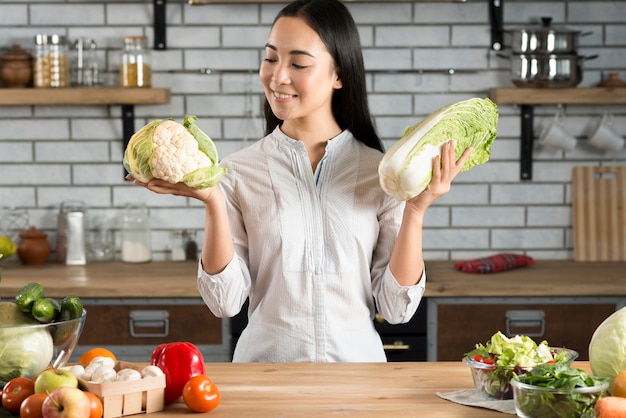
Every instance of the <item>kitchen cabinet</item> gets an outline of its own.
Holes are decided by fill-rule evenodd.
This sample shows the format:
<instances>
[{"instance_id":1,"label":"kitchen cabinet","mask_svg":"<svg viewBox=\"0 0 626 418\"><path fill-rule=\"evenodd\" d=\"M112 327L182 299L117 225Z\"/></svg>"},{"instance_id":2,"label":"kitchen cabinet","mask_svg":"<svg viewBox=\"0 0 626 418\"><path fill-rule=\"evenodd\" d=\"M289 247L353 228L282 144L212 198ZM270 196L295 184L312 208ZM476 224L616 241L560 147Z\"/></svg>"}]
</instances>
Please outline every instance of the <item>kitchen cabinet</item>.
<instances>
[{"instance_id":1,"label":"kitchen cabinet","mask_svg":"<svg viewBox=\"0 0 626 418\"><path fill-rule=\"evenodd\" d=\"M105 298L101 299L86 298L82 300L88 313L85 325L79 341L79 345L72 357L77 358L85 351L93 347L106 347L115 353L117 357L127 361L146 362L150 360L151 353L157 345L168 342L187 341L196 345L202 353L206 361L227 361L228 338L223 338L228 335L228 330L223 328L223 320L214 317L200 298L158 298L142 299L138 298L120 299Z\"/></svg>"},{"instance_id":2,"label":"kitchen cabinet","mask_svg":"<svg viewBox=\"0 0 626 418\"><path fill-rule=\"evenodd\" d=\"M571 104L575 105L594 104L609 105L626 104L626 88L612 87L582 88L515 88L493 88L489 90L489 96L497 105L513 104L521 106L520 179L525 180L532 180L532 159L534 132L533 122L535 105L561 105Z\"/></svg>"},{"instance_id":3,"label":"kitchen cabinet","mask_svg":"<svg viewBox=\"0 0 626 418\"><path fill-rule=\"evenodd\" d=\"M487 274L469 274L454 269L454 261L426 262L427 281L426 292L428 299L428 361L458 360L477 343L485 343L497 330L509 335L527 334L539 342L545 339L553 346L564 346L578 351L581 359L586 359L588 347L592 334L600 323L612 313L626 305L626 262L577 262L568 260L556 261L537 260L534 265L499 273Z\"/></svg>"},{"instance_id":4,"label":"kitchen cabinet","mask_svg":"<svg viewBox=\"0 0 626 418\"><path fill-rule=\"evenodd\" d=\"M435 298L430 300L428 309L429 321L429 343L428 360L433 361L453 361L460 360L466 352L471 351L477 343L484 343L499 330L508 336L527 335L538 343L545 340L552 346L569 348L578 351L580 360L588 360L588 347L593 333L600 323L615 311L626 304L626 298L605 298Z\"/></svg>"}]
</instances>

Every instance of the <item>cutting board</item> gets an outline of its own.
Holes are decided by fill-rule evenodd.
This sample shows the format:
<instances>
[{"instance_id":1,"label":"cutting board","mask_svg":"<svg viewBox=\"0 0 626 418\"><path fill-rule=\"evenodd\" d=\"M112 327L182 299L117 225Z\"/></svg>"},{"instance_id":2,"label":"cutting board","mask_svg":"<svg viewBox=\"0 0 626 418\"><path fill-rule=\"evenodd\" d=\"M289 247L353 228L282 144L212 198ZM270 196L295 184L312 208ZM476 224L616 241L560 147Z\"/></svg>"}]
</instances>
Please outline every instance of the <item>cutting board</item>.
<instances>
[{"instance_id":1,"label":"cutting board","mask_svg":"<svg viewBox=\"0 0 626 418\"><path fill-rule=\"evenodd\" d=\"M572 205L574 261L626 261L626 166L578 166L573 168L572 175Z\"/></svg>"}]
</instances>

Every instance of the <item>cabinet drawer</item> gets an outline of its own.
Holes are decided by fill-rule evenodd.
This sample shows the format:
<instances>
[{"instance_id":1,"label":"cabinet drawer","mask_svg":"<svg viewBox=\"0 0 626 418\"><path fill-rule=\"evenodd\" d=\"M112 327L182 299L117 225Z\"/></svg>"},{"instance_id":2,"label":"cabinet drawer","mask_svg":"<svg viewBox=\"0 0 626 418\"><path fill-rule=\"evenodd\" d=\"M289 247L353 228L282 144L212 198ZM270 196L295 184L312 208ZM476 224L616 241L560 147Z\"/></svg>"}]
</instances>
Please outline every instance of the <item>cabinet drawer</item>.
<instances>
[{"instance_id":1,"label":"cabinet drawer","mask_svg":"<svg viewBox=\"0 0 626 418\"><path fill-rule=\"evenodd\" d=\"M587 303L579 301L575 303L492 303L483 299L482 303L436 303L436 361L459 361L465 353L472 350L477 343L485 343L495 332L500 331L511 336L518 334L528 335L538 343L546 339L551 346L572 348L579 353L579 360L588 360L588 346L593 333L600 323L616 310L616 302L600 303ZM430 355L428 360L433 360Z\"/></svg>"},{"instance_id":2,"label":"cabinet drawer","mask_svg":"<svg viewBox=\"0 0 626 418\"><path fill-rule=\"evenodd\" d=\"M388 362L424 361L426 361L427 357L427 339L425 335L421 336L393 335L385 335L381 337L383 343Z\"/></svg>"},{"instance_id":3,"label":"cabinet drawer","mask_svg":"<svg viewBox=\"0 0 626 418\"><path fill-rule=\"evenodd\" d=\"M91 305L86 302L85 307L88 312L84 328L79 341L79 345L94 346L105 346L118 345L122 346L143 345L149 345L154 346L165 342L188 341L198 345L222 345L222 330L221 319L215 317L204 304L182 304L174 305L164 304L160 305L154 304L97 304Z\"/></svg>"}]
</instances>

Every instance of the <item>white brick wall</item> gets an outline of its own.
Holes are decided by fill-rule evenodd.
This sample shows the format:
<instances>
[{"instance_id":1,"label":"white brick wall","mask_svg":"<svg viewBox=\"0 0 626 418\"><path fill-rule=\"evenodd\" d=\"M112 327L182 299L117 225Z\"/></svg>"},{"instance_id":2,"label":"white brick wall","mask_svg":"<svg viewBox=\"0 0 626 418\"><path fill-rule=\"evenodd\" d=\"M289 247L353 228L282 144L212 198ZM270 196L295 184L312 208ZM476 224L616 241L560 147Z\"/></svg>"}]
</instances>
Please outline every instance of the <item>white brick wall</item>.
<instances>
[{"instance_id":1,"label":"white brick wall","mask_svg":"<svg viewBox=\"0 0 626 418\"><path fill-rule=\"evenodd\" d=\"M597 152L584 143L590 124L607 109L614 113L616 129L626 136L626 106L566 106L566 128L580 139L580 144L571 154L535 147L532 181L519 181L519 106L500 106L499 136L493 146L491 161L459 176L451 192L439 200L426 216L425 251L429 259L458 259L487 255L500 251L523 252L538 258L572 258L570 173L573 165L626 164L626 150L610 156ZM122 181L122 132L119 106L0 106L0 205L27 209L33 224L49 233L54 244L57 211L62 200L81 199L87 202L89 218L115 219L127 202L144 201L151 207L155 259L167 259L167 240L171 229L203 229L203 209L198 203L171 196L158 196ZM466 4L404 2L348 3L362 34L371 105L379 132L390 146L408 125L413 124L442 105L474 96L485 96L489 87L510 86L508 61L491 52L487 0L470 0ZM170 104L135 107L137 129L152 118L182 117L189 112L200 117L199 125L215 139L222 157L255 140L262 123L246 117L260 108L262 92L256 74L267 32L280 4L246 4L191 6L182 1L167 2L167 50L152 51L154 85L172 89ZM0 0L0 53L15 43L30 47L36 33L61 33L72 39L81 36L93 37L99 46L100 57L115 80L122 34L146 34L152 40L153 0L122 1L72 0ZM526 26L544 16L552 16L555 23L593 33L580 38L580 55L600 54L597 59L585 61L583 86L594 86L609 72L616 72L626 80L626 0L584 2L571 0L551 1L504 0L505 28ZM535 107L536 131L557 111L555 106ZM200 68L219 70L214 75L200 75Z\"/></svg>"}]
</instances>

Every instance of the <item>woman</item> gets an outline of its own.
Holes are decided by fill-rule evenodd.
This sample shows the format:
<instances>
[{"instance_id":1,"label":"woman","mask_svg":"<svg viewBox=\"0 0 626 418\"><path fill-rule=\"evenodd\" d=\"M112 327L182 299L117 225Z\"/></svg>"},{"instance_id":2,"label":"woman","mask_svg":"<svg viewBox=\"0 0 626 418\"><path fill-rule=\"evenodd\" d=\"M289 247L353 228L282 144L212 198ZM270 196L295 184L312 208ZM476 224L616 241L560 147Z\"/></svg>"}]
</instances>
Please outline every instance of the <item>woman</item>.
<instances>
[{"instance_id":1,"label":"woman","mask_svg":"<svg viewBox=\"0 0 626 418\"><path fill-rule=\"evenodd\" d=\"M286 6L273 21L259 75L265 91L266 137L227 158L221 164L229 170L216 187L199 191L153 179L144 186L155 192L187 196L202 200L206 209L204 240L197 285L206 304L217 317L235 316L249 297L248 325L236 345L233 361L387 361L372 319L376 310L390 323L408 322L413 316L424 292L425 276L422 254L422 226L426 209L447 190L469 155L469 148L457 162L451 142L444 146L442 157L434 160L431 187L405 204L388 196L380 189L377 171L384 147L376 134L368 110L362 54L356 26L346 7L339 0L298 0Z\"/></svg>"}]
</instances>

